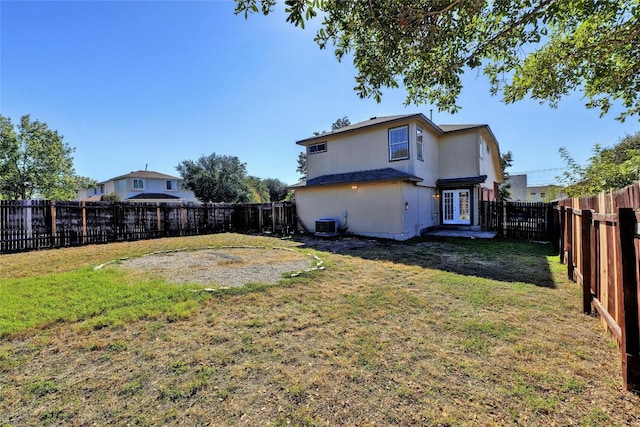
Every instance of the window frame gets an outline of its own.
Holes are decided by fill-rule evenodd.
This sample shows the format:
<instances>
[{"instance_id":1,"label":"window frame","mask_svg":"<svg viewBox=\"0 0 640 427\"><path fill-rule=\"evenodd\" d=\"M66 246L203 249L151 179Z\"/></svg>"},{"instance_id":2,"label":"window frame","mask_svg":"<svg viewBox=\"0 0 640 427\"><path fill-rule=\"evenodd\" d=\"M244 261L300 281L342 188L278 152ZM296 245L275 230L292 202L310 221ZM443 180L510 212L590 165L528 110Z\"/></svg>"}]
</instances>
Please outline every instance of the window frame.
<instances>
[{"instance_id":1,"label":"window frame","mask_svg":"<svg viewBox=\"0 0 640 427\"><path fill-rule=\"evenodd\" d=\"M424 136L424 132L422 128L418 126L416 128L416 159L420 161L424 161L424 142L423 138Z\"/></svg>"},{"instance_id":2,"label":"window frame","mask_svg":"<svg viewBox=\"0 0 640 427\"><path fill-rule=\"evenodd\" d=\"M145 191L146 185L145 180L141 178L132 178L131 181L131 187L132 191ZM140 183L140 186L137 186L136 183Z\"/></svg>"},{"instance_id":3,"label":"window frame","mask_svg":"<svg viewBox=\"0 0 640 427\"><path fill-rule=\"evenodd\" d=\"M409 143L409 125L407 124L388 129L388 149L389 161L396 161L407 160L410 158ZM397 142L392 142L392 133L399 130L405 130L406 139L405 141ZM398 152L402 152L403 148L398 149L397 147L403 145L406 152L406 154L400 157L394 157Z\"/></svg>"},{"instance_id":4,"label":"window frame","mask_svg":"<svg viewBox=\"0 0 640 427\"><path fill-rule=\"evenodd\" d=\"M168 191L178 191L178 185L177 180L165 180L165 190Z\"/></svg>"},{"instance_id":5,"label":"window frame","mask_svg":"<svg viewBox=\"0 0 640 427\"><path fill-rule=\"evenodd\" d=\"M322 142L316 143L309 145L307 150L308 154L315 154L327 152L327 142L326 141Z\"/></svg>"}]
</instances>

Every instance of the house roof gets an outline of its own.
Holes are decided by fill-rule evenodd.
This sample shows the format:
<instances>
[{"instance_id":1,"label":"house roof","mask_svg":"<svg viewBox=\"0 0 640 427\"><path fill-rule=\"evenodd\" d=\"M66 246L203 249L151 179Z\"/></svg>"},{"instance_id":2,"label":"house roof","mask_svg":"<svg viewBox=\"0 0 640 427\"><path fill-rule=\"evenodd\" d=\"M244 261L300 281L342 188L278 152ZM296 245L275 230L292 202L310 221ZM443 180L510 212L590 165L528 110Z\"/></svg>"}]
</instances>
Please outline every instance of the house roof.
<instances>
[{"instance_id":1,"label":"house roof","mask_svg":"<svg viewBox=\"0 0 640 427\"><path fill-rule=\"evenodd\" d=\"M391 181L398 180L416 182L424 181L423 179L408 173L391 168L360 171L336 174L325 175L300 182L289 187L290 188L304 188L321 186L326 185L351 184L369 182Z\"/></svg>"},{"instance_id":2,"label":"house roof","mask_svg":"<svg viewBox=\"0 0 640 427\"><path fill-rule=\"evenodd\" d=\"M182 178L169 175L153 171L146 171L139 170L141 171L133 171L127 174L122 175L109 179L103 182L108 182L113 181L130 178L135 178L158 179L162 179L164 180L169 179L174 180L178 180L182 179Z\"/></svg>"},{"instance_id":3,"label":"house roof","mask_svg":"<svg viewBox=\"0 0 640 427\"><path fill-rule=\"evenodd\" d=\"M300 145L305 145L310 142L317 140L322 140L330 136L352 132L383 124L387 124L387 125L413 118L420 118L433 128L433 130L439 133L443 133L442 130L421 113L411 114L376 117L373 117L368 120L326 132L321 133L308 138L297 141L296 143Z\"/></svg>"},{"instance_id":4,"label":"house roof","mask_svg":"<svg viewBox=\"0 0 640 427\"><path fill-rule=\"evenodd\" d=\"M395 115L389 116L373 117L368 120L326 132L321 133L308 138L297 141L296 144L301 145L305 145L311 142L319 140L323 140L331 136L352 132L383 124L390 125L396 122L404 121L411 119L418 118L425 122L438 134L446 134L471 130L486 129L497 144L497 140L487 124L447 124L437 125L420 112L413 114Z\"/></svg>"},{"instance_id":5,"label":"house roof","mask_svg":"<svg viewBox=\"0 0 640 427\"><path fill-rule=\"evenodd\" d=\"M471 185L483 183L487 180L487 175L478 175L480 176L461 177L457 178L439 179L435 182L438 187L456 187L464 185Z\"/></svg>"},{"instance_id":6,"label":"house roof","mask_svg":"<svg viewBox=\"0 0 640 427\"><path fill-rule=\"evenodd\" d=\"M442 124L437 126L444 131L446 133L467 130L481 128L486 126L488 125L480 124Z\"/></svg>"},{"instance_id":7,"label":"house roof","mask_svg":"<svg viewBox=\"0 0 640 427\"><path fill-rule=\"evenodd\" d=\"M141 193L127 199L128 200L157 200L161 199L174 200L179 199L181 198L173 195L172 195L161 193Z\"/></svg>"}]
</instances>

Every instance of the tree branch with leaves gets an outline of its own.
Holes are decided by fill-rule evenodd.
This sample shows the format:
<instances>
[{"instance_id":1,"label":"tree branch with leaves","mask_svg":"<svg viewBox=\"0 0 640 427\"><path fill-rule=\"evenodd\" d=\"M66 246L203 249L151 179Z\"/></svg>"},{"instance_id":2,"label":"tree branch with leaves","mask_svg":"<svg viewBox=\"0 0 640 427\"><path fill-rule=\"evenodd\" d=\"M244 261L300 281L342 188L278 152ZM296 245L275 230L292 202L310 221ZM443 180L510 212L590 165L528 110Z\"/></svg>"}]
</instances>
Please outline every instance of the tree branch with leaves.
<instances>
[{"instance_id":1,"label":"tree branch with leaves","mask_svg":"<svg viewBox=\"0 0 640 427\"><path fill-rule=\"evenodd\" d=\"M357 71L355 89L360 97L371 97L380 102L384 88L405 87L407 104L433 104L442 111L454 112L461 108L456 104L462 88L461 77L467 71L483 72L489 78L491 95L501 95L504 102L511 103L528 97L555 107L564 96L577 91L582 92L588 108L595 108L605 115L614 103L620 103L623 109L617 120L640 114L640 0L492 0L378 0L356 1L334 0L286 0L287 22L304 28L305 22L321 17L322 21L314 39L322 50L332 46L338 62L351 57ZM276 5L276 0L236 0L236 14L271 13Z\"/></svg>"}]
</instances>

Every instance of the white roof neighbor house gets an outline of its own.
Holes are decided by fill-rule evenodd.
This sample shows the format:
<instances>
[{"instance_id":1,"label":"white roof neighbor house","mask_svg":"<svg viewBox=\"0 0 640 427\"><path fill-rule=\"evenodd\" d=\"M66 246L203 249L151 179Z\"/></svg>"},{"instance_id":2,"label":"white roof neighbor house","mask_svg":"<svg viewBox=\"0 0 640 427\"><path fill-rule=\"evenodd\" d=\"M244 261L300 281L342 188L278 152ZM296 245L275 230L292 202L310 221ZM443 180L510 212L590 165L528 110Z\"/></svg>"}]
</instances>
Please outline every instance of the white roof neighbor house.
<instances>
[{"instance_id":1,"label":"white roof neighbor house","mask_svg":"<svg viewBox=\"0 0 640 427\"><path fill-rule=\"evenodd\" d=\"M127 174L121 175L99 183L93 188L78 190L78 199L86 201L101 201L105 195L116 194L121 201L136 202L197 202L198 200L192 191L184 188L184 181L181 177L177 177L153 171L148 171L133 171Z\"/></svg>"},{"instance_id":2,"label":"white roof neighbor house","mask_svg":"<svg viewBox=\"0 0 640 427\"><path fill-rule=\"evenodd\" d=\"M417 236L429 229L441 226L479 228L479 201L497 198L499 184L503 182L498 142L488 125L436 125L421 113L395 116L378 117L298 141L307 151L307 179L290 187L295 190L297 211L300 222L309 231L325 231L325 225L332 220L336 228L353 234L402 240Z\"/></svg>"}]
</instances>

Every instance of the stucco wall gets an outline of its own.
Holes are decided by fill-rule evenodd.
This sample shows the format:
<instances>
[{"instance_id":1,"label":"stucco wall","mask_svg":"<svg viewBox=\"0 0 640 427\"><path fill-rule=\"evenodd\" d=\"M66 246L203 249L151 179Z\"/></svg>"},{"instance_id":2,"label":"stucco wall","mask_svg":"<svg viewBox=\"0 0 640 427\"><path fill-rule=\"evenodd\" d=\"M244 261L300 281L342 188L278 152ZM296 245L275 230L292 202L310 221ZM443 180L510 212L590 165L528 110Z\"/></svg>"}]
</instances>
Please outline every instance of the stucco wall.
<instances>
[{"instance_id":1,"label":"stucco wall","mask_svg":"<svg viewBox=\"0 0 640 427\"><path fill-rule=\"evenodd\" d=\"M439 145L439 178L443 179L473 176L479 175L478 151L479 142L477 133L458 133L441 137Z\"/></svg>"},{"instance_id":2,"label":"stucco wall","mask_svg":"<svg viewBox=\"0 0 640 427\"><path fill-rule=\"evenodd\" d=\"M330 134L327 135L327 152L308 154L307 163L307 170L309 179L324 175L334 174L391 167L401 170L409 170L409 162L404 160L389 162L388 143L388 127L373 131L354 133L336 140L332 139ZM413 154L410 146L410 156Z\"/></svg>"},{"instance_id":3,"label":"stucco wall","mask_svg":"<svg viewBox=\"0 0 640 427\"><path fill-rule=\"evenodd\" d=\"M296 189L296 203L298 217L309 231L315 232L315 221L320 218L331 217L339 220L342 227L346 224L344 215L346 211L346 223L349 233L365 236L381 237L402 240L418 235L421 229L433 225L433 190L401 182L358 184L355 189L350 186L332 186Z\"/></svg>"}]
</instances>

